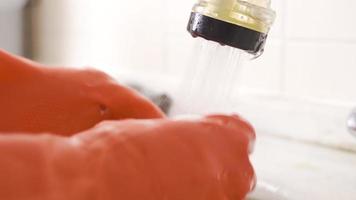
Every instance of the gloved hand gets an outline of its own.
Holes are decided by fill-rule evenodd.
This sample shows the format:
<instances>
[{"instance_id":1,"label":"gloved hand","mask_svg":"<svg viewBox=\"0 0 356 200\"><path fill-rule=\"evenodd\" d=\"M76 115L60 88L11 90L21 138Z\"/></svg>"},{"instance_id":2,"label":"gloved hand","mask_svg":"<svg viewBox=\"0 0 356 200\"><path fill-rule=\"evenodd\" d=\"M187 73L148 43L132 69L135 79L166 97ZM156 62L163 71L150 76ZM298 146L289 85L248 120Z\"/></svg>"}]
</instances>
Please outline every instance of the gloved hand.
<instances>
[{"instance_id":1,"label":"gloved hand","mask_svg":"<svg viewBox=\"0 0 356 200\"><path fill-rule=\"evenodd\" d=\"M92 127L101 121L108 120L134 118L140 119L153 118L161 118L165 116L159 109L146 99L132 90L118 84L106 74L93 70L83 70L60 68L52 68L9 54L4 51L0 50L0 132L7 133L19 132L34 133L49 132L55 134L64 135L68 136Z\"/></svg>"},{"instance_id":2,"label":"gloved hand","mask_svg":"<svg viewBox=\"0 0 356 200\"><path fill-rule=\"evenodd\" d=\"M255 184L255 176L248 155L251 151L255 136L253 129L248 123L236 116L210 116L205 118L192 120L167 120L160 110L138 94L116 83L105 74L92 70L81 70L54 68L48 68L39 64L0 51L0 199L13 200L63 200L114 200L118 199L133 200L221 200L230 199L242 200ZM90 128L104 119L152 118L145 120L128 120L103 122L93 128ZM45 132L49 134L39 134Z\"/></svg>"},{"instance_id":3,"label":"gloved hand","mask_svg":"<svg viewBox=\"0 0 356 200\"><path fill-rule=\"evenodd\" d=\"M210 116L201 119L183 120L158 119L154 120L129 120L104 122L91 129L71 137L63 137L51 135L0 135L0 199L13 200L158 200L243 200L248 192L252 189L255 183L255 175L247 154L251 152L255 136L253 129L248 123L236 116Z\"/></svg>"}]
</instances>

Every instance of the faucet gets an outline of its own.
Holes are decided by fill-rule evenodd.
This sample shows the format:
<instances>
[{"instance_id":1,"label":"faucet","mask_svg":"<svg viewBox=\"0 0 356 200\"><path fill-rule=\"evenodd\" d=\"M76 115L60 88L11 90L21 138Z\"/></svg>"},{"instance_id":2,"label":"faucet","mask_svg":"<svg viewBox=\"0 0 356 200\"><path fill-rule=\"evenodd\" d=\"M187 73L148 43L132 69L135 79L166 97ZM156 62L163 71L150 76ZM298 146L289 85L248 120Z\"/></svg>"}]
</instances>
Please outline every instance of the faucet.
<instances>
[{"instance_id":1,"label":"faucet","mask_svg":"<svg viewBox=\"0 0 356 200\"><path fill-rule=\"evenodd\" d=\"M193 6L188 26L188 30L193 37L199 37L225 45L242 50L257 57L263 53L264 48L268 33L275 19L275 13L271 8L271 0L198 0L198 3Z\"/></svg>"},{"instance_id":2,"label":"faucet","mask_svg":"<svg viewBox=\"0 0 356 200\"><path fill-rule=\"evenodd\" d=\"M356 108L350 115L347 122L347 127L349 131L352 135L356 136Z\"/></svg>"}]
</instances>

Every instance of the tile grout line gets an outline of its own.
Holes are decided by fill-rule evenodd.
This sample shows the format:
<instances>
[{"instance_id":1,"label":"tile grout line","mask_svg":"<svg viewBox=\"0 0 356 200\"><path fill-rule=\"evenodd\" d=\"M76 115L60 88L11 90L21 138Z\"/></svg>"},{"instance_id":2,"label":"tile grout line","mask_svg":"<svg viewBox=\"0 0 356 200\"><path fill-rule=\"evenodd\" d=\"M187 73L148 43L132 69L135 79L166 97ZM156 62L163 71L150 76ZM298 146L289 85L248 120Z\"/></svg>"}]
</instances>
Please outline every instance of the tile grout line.
<instances>
[{"instance_id":1,"label":"tile grout line","mask_svg":"<svg viewBox=\"0 0 356 200\"><path fill-rule=\"evenodd\" d=\"M287 80L287 68L286 64L287 50L286 52L287 46L287 34L286 30L287 24L287 11L286 13L287 5L287 1L289 0L284 0L286 1L282 1L281 18L282 16L281 23L281 45L280 54L281 58L279 59L280 65L280 87L279 85L281 95L284 96L286 96L287 90L286 86Z\"/></svg>"},{"instance_id":2,"label":"tile grout line","mask_svg":"<svg viewBox=\"0 0 356 200\"><path fill-rule=\"evenodd\" d=\"M328 44L332 43L343 44L348 44L352 45L356 44L356 39L348 38L344 39L340 38L327 38L309 37L287 37L288 41L292 42L307 43L321 43Z\"/></svg>"}]
</instances>

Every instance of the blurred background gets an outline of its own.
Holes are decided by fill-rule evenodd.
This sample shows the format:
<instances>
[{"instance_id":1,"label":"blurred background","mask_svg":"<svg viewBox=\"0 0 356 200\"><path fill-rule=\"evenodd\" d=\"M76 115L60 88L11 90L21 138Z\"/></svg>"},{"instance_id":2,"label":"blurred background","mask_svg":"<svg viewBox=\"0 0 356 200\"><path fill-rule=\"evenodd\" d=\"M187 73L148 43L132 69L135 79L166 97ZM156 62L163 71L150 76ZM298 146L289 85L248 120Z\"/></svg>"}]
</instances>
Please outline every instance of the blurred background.
<instances>
[{"instance_id":1,"label":"blurred background","mask_svg":"<svg viewBox=\"0 0 356 200\"><path fill-rule=\"evenodd\" d=\"M246 63L242 70L239 83L244 95L248 100L240 103L241 107L239 111L243 113L265 131L289 135L295 137L322 142L356 150L355 143L346 130L346 120L353 107L356 106L356 58L353 54L356 47L356 26L354 25L356 2L351 0L336 1L330 0L272 0L272 7L277 11L277 19L269 36L264 55L258 59ZM0 30L0 47L16 54L25 56L45 64L61 66L89 66L103 70L116 77L122 74L148 75L159 76L167 80L178 79L189 65L187 59L190 55L194 45L194 40L185 30L192 6L196 1L169 1L165 0L137 1L104 0L98 1L88 0L3 0L0 3L0 26L5 27ZM269 113L275 113L272 118Z\"/></svg>"},{"instance_id":2,"label":"blurred background","mask_svg":"<svg viewBox=\"0 0 356 200\"><path fill-rule=\"evenodd\" d=\"M236 102L237 112L241 113L254 124L259 134L270 135L348 152L356 153L356 140L347 129L347 122L356 104L356 58L355 54L356 44L356 0L272 0L272 7L277 11L277 18L268 39L264 54L259 58L245 64L242 69L239 84L241 94ZM186 1L151 0L147 1L97 0L0 0L0 47L18 55L24 56L42 63L57 66L93 67L103 70L120 79L125 74L130 74L132 79L142 79L143 83L152 88L167 91L172 84L183 75L189 64L189 59L195 40L185 30L194 0ZM356 188L356 180L349 178L348 190L341 191L340 194L353 194L352 188ZM313 156L346 160L343 156L338 154L333 157L328 157L329 153L324 152ZM321 198L317 195L309 199L348 199L346 198L334 198L324 191L325 196ZM325 170L320 177L322 181L335 171ZM337 171L351 174L350 168L339 167ZM306 147L300 159L307 157L311 150ZM309 169L310 165L297 165L297 169ZM268 152L271 156L282 151ZM300 146L295 146L295 152L300 151ZM291 152L285 152L287 158ZM269 147L275 146L272 141ZM274 163L270 160L264 160L269 163ZM284 165L276 161L278 166ZM287 175L292 174L286 170Z\"/></svg>"},{"instance_id":3,"label":"blurred background","mask_svg":"<svg viewBox=\"0 0 356 200\"><path fill-rule=\"evenodd\" d=\"M112 73L127 69L145 71L149 69L168 76L174 76L182 71L187 64L184 58L191 48L193 39L187 34L186 27L191 8L195 1L168 1L164 0L138 1L104 0L99 2L92 0L1 0L0 5L0 23L3 28L0 33L1 46L15 53L28 56L43 63L59 65L72 65L79 66L88 65L103 69ZM249 62L245 68L242 85L253 90L291 96L306 97L318 101L340 104L355 104L356 98L355 86L356 82L356 58L353 54L356 41L356 26L353 21L356 17L353 11L356 7L356 2L349 0L337 3L332 0L272 0L273 6L277 13L277 20L272 29L264 55L259 59L253 62Z\"/></svg>"}]
</instances>

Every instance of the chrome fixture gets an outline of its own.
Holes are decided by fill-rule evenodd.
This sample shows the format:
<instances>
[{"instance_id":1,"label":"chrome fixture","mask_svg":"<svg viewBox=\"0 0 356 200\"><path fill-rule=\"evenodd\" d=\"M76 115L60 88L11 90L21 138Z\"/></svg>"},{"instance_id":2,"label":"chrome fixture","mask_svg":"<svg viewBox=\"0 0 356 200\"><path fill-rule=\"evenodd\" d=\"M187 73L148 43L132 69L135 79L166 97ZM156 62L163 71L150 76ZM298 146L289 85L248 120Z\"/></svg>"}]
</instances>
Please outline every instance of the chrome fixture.
<instances>
[{"instance_id":1,"label":"chrome fixture","mask_svg":"<svg viewBox=\"0 0 356 200\"><path fill-rule=\"evenodd\" d=\"M348 119L347 123L347 127L350 133L356 137L356 108L351 114Z\"/></svg>"}]
</instances>

